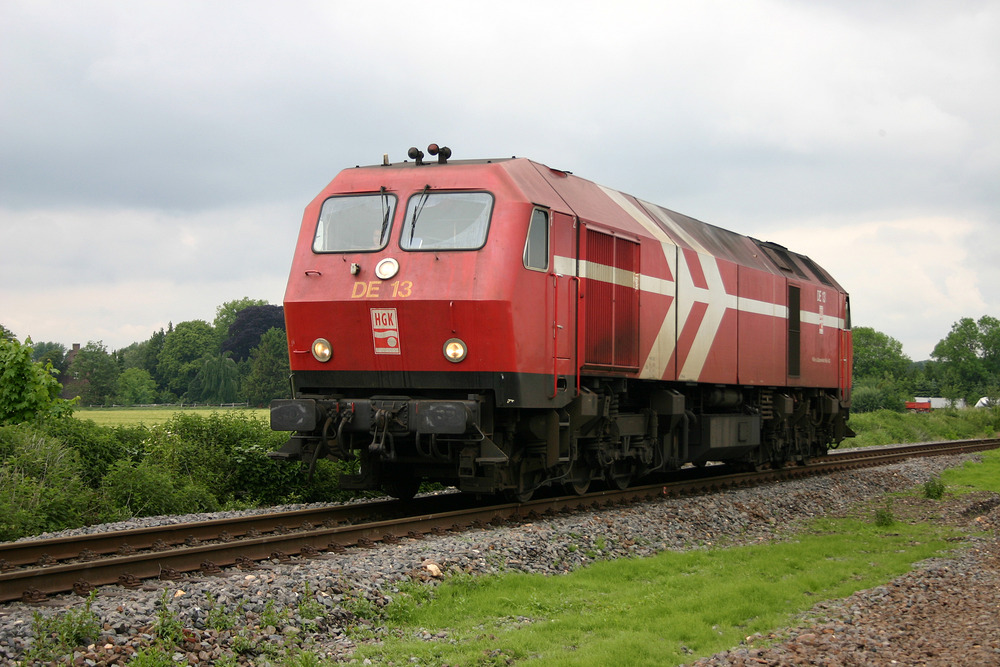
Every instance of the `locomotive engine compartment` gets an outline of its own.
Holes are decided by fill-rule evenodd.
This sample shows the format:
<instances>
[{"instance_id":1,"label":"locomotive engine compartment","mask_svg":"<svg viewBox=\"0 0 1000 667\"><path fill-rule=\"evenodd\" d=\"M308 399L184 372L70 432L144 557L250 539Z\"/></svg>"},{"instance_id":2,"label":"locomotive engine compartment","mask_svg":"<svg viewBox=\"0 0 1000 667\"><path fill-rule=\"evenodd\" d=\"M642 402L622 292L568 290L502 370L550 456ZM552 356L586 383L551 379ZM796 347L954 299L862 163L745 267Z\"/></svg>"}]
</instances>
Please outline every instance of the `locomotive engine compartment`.
<instances>
[{"instance_id":1,"label":"locomotive engine compartment","mask_svg":"<svg viewBox=\"0 0 1000 667\"><path fill-rule=\"evenodd\" d=\"M425 480L480 494L504 493L521 502L543 487L559 486L584 494L594 481L622 488L646 474L715 461L756 468L808 460L854 434L849 429L851 350L848 294L813 260L782 247L721 229L523 158L450 161L450 150L432 144L427 150L439 160L425 164L421 151L410 149L411 162L345 169L306 207L284 299L294 397L271 403L271 429L292 432L289 441L272 457L314 463L321 457L360 461L360 473L341 477L342 488L381 489L396 497L411 497Z\"/></svg>"}]
</instances>

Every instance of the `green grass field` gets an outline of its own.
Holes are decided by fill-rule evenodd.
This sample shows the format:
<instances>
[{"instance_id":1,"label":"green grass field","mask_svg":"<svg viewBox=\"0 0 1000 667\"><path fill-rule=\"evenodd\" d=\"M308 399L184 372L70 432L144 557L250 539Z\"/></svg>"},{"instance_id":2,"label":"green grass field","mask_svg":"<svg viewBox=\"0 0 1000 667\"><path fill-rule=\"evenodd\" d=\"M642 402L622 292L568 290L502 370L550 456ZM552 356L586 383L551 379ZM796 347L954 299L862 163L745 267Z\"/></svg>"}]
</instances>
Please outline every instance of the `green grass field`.
<instances>
[{"instance_id":1,"label":"green grass field","mask_svg":"<svg viewBox=\"0 0 1000 667\"><path fill-rule=\"evenodd\" d=\"M566 575L550 577L515 573L484 577L461 576L451 578L432 591L421 585L406 585L373 620L389 629L382 644L362 644L355 658L376 664L535 665L676 665L732 647L758 632L761 637L790 624L821 600L845 597L856 591L880 585L910 570L914 563L952 550L956 529L933 523L897 521L881 527L873 517L858 519L819 518L786 541L759 545L664 553L648 558L600 562ZM996 488L1000 473L1000 450L984 453L985 462L947 471L943 478L950 493ZM446 631L446 640L428 641L418 638L423 631L433 635ZM361 640L371 631L363 625L354 631Z\"/></svg>"},{"instance_id":2,"label":"green grass field","mask_svg":"<svg viewBox=\"0 0 1000 667\"><path fill-rule=\"evenodd\" d=\"M80 419L92 420L97 424L102 426L133 425L141 423L150 426L164 423L173 415L179 412L193 412L207 415L216 412L238 411L246 412L266 421L269 417L269 411L265 408L234 408L200 407L181 408L175 407L149 408L124 408L83 408L74 410L74 416Z\"/></svg>"}]
</instances>

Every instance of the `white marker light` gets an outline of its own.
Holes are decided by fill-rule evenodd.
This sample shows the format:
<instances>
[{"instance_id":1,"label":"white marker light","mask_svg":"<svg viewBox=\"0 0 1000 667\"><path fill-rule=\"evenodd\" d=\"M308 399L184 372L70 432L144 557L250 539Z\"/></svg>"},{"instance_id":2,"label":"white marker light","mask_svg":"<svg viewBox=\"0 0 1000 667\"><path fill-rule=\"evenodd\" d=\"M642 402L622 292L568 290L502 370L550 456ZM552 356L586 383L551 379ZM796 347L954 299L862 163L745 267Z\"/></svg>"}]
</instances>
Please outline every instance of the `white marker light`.
<instances>
[{"instance_id":1,"label":"white marker light","mask_svg":"<svg viewBox=\"0 0 1000 667\"><path fill-rule=\"evenodd\" d=\"M398 262L392 258L385 258L378 262L375 268L375 273L377 277L383 280L389 279L396 275L399 269Z\"/></svg>"}]
</instances>

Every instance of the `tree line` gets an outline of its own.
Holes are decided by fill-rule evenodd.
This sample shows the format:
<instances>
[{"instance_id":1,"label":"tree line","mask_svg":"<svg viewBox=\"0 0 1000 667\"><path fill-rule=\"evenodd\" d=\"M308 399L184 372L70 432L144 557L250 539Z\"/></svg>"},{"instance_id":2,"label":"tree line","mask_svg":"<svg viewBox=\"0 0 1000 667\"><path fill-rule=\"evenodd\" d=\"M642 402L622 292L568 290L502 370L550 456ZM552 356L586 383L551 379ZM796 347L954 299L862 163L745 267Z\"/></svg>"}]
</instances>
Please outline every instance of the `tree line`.
<instances>
[{"instance_id":1,"label":"tree line","mask_svg":"<svg viewBox=\"0 0 1000 667\"><path fill-rule=\"evenodd\" d=\"M214 321L190 320L153 332L149 339L109 352L103 341L91 341L76 350L69 350L63 343L46 341L34 343L25 338L25 348L30 348L31 361L62 387L57 397L82 405L133 405L163 403L199 403L210 404L247 403L254 406L266 406L273 398L285 398L290 394L287 343L282 307L246 297L219 305ZM17 344L17 336L0 324L0 338ZM52 391L52 384L47 384L45 391Z\"/></svg>"},{"instance_id":2,"label":"tree line","mask_svg":"<svg viewBox=\"0 0 1000 667\"><path fill-rule=\"evenodd\" d=\"M42 342L25 347L30 357L9 346L0 351L0 403L25 406L32 400L58 412L62 403L41 400L46 396L76 401L82 405L127 405L176 402L220 404L242 402L259 407L290 394L287 346L282 307L245 297L219 305L213 324L202 320L185 321L153 333L149 339L109 352L101 341L90 341L74 354L59 342ZM904 410L905 402L917 396L940 396L974 405L980 398L1000 399L1000 319L987 315L979 319L961 318L935 347L928 361L912 362L899 341L870 327L853 328L854 362L852 409L858 413L879 409ZM16 336L0 324L0 341L17 342ZM20 386L24 395L4 397Z\"/></svg>"},{"instance_id":3,"label":"tree line","mask_svg":"<svg viewBox=\"0 0 1000 667\"><path fill-rule=\"evenodd\" d=\"M852 411L859 412L887 409L900 411L915 397L942 397L956 401L962 399L971 407L984 397L995 405L1000 397L1000 320L987 314L978 320L963 318L954 323L949 333L934 346L930 360L914 362L904 353L900 341L869 327L853 328L854 359Z\"/></svg>"}]
</instances>

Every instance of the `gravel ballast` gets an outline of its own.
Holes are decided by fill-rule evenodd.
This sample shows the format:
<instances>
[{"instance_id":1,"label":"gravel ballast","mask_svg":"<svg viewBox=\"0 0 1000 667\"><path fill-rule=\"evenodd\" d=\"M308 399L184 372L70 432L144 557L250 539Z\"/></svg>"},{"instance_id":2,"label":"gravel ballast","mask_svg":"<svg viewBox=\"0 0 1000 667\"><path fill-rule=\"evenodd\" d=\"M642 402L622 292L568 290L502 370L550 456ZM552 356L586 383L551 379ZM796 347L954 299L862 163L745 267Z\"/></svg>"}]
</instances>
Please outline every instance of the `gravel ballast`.
<instances>
[{"instance_id":1,"label":"gravel ballast","mask_svg":"<svg viewBox=\"0 0 1000 667\"><path fill-rule=\"evenodd\" d=\"M264 664L300 647L326 659L351 661L354 645L343 627L363 621L363 610L389 604L399 582L416 578L430 583L457 573L486 574L512 569L556 575L601 559L649 555L661 551L761 542L786 535L790 525L819 515L844 513L857 504L917 485L974 455L912 459L904 463L758 487L544 518L525 524L399 542L291 563L265 562L256 570L227 569L221 576L195 576L179 581L151 581L138 590L104 587L91 605L101 624L100 638L65 659L79 665L124 664L137 652L154 645L161 601L167 600L167 617L183 624L183 638L172 657L174 664L202 664L235 659L238 664ZM914 571L883 586L816 606L801 626L766 637L749 637L745 645L692 663L698 665L1000 664L1000 577L996 571L1000 555L995 538L979 537L960 547L955 556L921 563ZM32 632L34 614L47 618L84 607L82 598L65 594L38 605L16 603L0 606L0 665L15 665L38 646ZM999 498L978 496L936 502L942 520L968 526L970 532L993 530L1000 521ZM130 521L130 528L164 520Z\"/></svg>"}]
</instances>

